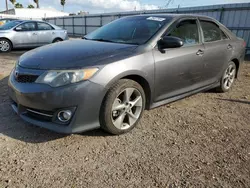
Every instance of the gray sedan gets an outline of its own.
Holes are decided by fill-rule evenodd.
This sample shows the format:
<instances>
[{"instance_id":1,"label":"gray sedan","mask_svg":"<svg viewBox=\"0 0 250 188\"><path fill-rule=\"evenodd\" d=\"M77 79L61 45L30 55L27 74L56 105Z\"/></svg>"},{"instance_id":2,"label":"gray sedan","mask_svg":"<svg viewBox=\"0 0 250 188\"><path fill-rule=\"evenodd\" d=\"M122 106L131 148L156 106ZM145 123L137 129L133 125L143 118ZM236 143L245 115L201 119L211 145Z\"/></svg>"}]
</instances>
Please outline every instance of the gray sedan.
<instances>
[{"instance_id":1,"label":"gray sedan","mask_svg":"<svg viewBox=\"0 0 250 188\"><path fill-rule=\"evenodd\" d=\"M139 121L142 116L144 109L151 109L200 92L214 88L220 92L226 92L230 90L235 80L239 75L239 71L244 58L246 44L242 39L238 38L219 22L211 18L202 16L158 14L160 15L144 15L128 17L117 20L95 31L84 37L85 40L73 40L42 47L28 52L20 57L9 78L9 93L12 100L12 107L24 120L36 125L59 132L68 133L77 133L101 127L112 134L121 134L132 130Z\"/></svg>"},{"instance_id":2,"label":"gray sedan","mask_svg":"<svg viewBox=\"0 0 250 188\"><path fill-rule=\"evenodd\" d=\"M12 21L7 23L0 27L0 52L8 52L12 50L14 48L23 48L36 47L52 43L61 41L69 39L68 38L67 31L60 28L54 25L45 22L39 21L29 21L15 20L17 21Z\"/></svg>"}]
</instances>

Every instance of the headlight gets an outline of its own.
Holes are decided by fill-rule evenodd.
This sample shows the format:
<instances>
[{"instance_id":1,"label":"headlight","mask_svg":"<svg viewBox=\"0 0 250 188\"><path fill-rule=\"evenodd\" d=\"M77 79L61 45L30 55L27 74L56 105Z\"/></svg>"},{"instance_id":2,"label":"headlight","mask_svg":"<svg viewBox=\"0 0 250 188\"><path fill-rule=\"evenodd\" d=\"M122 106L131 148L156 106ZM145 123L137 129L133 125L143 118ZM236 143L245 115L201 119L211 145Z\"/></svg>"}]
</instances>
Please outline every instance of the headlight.
<instances>
[{"instance_id":1,"label":"headlight","mask_svg":"<svg viewBox=\"0 0 250 188\"><path fill-rule=\"evenodd\" d=\"M36 81L36 83L48 84L49 85L52 87L57 87L67 85L73 83L79 82L81 81L90 79L98 70L98 68L89 68L91 69L73 70L59 70L49 71L42 74Z\"/></svg>"}]
</instances>

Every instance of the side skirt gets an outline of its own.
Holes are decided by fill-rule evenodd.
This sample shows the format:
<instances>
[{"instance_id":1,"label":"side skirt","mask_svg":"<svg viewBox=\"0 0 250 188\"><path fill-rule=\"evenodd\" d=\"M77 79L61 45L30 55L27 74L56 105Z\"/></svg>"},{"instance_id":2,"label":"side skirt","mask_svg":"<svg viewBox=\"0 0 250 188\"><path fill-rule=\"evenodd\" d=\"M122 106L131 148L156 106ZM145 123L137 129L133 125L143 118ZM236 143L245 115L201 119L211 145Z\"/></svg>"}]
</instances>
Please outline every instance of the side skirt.
<instances>
[{"instance_id":1,"label":"side skirt","mask_svg":"<svg viewBox=\"0 0 250 188\"><path fill-rule=\"evenodd\" d=\"M183 94L172 97L161 101L156 102L151 104L150 109L151 109L167 104L189 96L199 93L203 91L206 91L214 88L219 86L220 84L219 82L208 86L207 86L191 91Z\"/></svg>"}]
</instances>

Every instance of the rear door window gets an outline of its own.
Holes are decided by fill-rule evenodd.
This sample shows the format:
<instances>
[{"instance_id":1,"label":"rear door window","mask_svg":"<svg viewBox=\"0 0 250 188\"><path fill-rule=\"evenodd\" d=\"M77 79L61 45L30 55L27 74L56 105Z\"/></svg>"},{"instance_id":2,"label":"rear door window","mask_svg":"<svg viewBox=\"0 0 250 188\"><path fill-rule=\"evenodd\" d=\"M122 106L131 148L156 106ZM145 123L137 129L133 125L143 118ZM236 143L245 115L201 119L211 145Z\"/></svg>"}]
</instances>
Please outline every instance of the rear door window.
<instances>
[{"instance_id":1,"label":"rear door window","mask_svg":"<svg viewBox=\"0 0 250 188\"><path fill-rule=\"evenodd\" d=\"M222 32L218 26L214 23L209 21L201 21L200 24L201 22L202 31L203 29L204 42L213 42L218 41L222 39L222 35L221 37Z\"/></svg>"},{"instance_id":2,"label":"rear door window","mask_svg":"<svg viewBox=\"0 0 250 188\"><path fill-rule=\"evenodd\" d=\"M221 30L222 39L225 40L229 39L229 37Z\"/></svg>"},{"instance_id":3,"label":"rear door window","mask_svg":"<svg viewBox=\"0 0 250 188\"><path fill-rule=\"evenodd\" d=\"M40 22L37 23L38 27L38 30L53 30L53 28L48 24Z\"/></svg>"}]
</instances>

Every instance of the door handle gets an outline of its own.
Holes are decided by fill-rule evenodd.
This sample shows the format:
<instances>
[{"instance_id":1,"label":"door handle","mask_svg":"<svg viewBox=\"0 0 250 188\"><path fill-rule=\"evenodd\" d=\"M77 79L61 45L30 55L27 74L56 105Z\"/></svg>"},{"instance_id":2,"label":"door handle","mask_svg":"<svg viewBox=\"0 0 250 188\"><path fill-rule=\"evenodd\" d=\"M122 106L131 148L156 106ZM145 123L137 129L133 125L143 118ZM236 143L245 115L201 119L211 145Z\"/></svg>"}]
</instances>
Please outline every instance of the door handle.
<instances>
[{"instance_id":1,"label":"door handle","mask_svg":"<svg viewBox=\"0 0 250 188\"><path fill-rule=\"evenodd\" d=\"M231 50L233 47L230 43L227 47L228 50Z\"/></svg>"},{"instance_id":2,"label":"door handle","mask_svg":"<svg viewBox=\"0 0 250 188\"><path fill-rule=\"evenodd\" d=\"M196 54L197 55L202 56L204 53L204 51L202 50L198 50Z\"/></svg>"},{"instance_id":3,"label":"door handle","mask_svg":"<svg viewBox=\"0 0 250 188\"><path fill-rule=\"evenodd\" d=\"M55 32L52 32L52 34L55 34Z\"/></svg>"},{"instance_id":4,"label":"door handle","mask_svg":"<svg viewBox=\"0 0 250 188\"><path fill-rule=\"evenodd\" d=\"M37 35L37 33L33 33L33 35Z\"/></svg>"}]
</instances>

